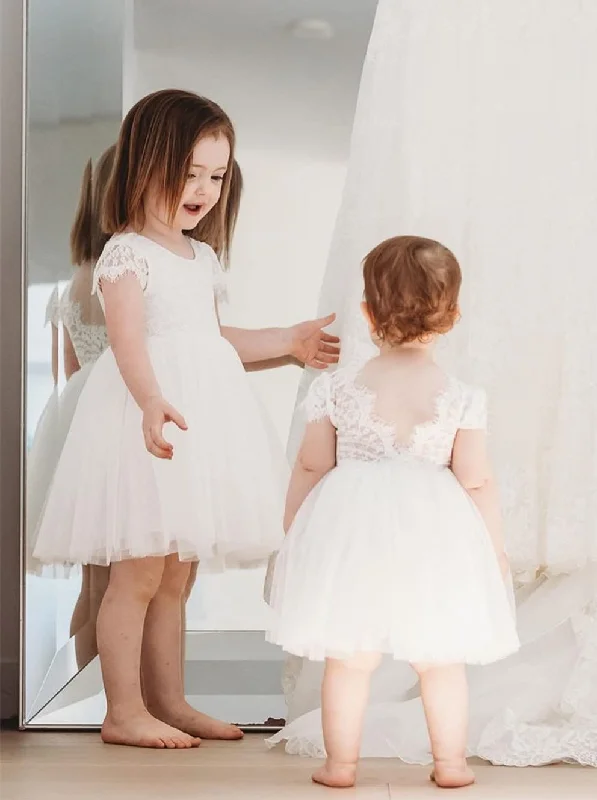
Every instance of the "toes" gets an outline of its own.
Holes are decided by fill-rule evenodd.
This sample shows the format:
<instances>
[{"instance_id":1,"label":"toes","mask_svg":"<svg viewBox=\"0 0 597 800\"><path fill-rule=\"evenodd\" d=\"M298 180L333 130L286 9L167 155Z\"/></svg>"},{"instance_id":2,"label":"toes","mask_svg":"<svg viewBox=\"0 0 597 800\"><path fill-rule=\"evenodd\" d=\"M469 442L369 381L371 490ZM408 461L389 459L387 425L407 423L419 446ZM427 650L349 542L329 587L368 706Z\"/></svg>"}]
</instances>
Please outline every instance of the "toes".
<instances>
[{"instance_id":1,"label":"toes","mask_svg":"<svg viewBox=\"0 0 597 800\"><path fill-rule=\"evenodd\" d=\"M164 749L168 747L166 741L160 738L154 740L148 741L148 742L146 746L152 747L158 749Z\"/></svg>"}]
</instances>

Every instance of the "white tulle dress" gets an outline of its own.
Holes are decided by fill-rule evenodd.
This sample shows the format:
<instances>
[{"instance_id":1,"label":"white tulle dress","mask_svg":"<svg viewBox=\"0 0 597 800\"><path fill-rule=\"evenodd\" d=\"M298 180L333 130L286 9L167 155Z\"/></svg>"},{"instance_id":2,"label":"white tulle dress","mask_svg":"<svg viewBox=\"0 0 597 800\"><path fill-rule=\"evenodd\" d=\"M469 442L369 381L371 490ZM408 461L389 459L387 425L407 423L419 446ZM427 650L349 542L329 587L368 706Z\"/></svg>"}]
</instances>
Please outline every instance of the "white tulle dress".
<instances>
[{"instance_id":1,"label":"white tulle dress","mask_svg":"<svg viewBox=\"0 0 597 800\"><path fill-rule=\"evenodd\" d=\"M146 451L142 431L142 415L126 386L109 347L95 363L82 390L43 513L35 554L43 562L105 565L123 559L176 554L183 560L200 560L202 569L216 571L229 567L250 567L264 562L282 539L281 522L288 467L281 448L273 441L261 405L252 390L242 364L234 348L221 335L215 301L225 290L225 277L215 253L207 244L192 242L194 259L183 258L141 235L126 232L111 238L95 268L94 287L101 294L101 285L130 273L137 277L144 292L148 352L163 396L184 415L189 429L183 432L171 425L164 432L175 448L172 461L157 460Z\"/></svg>"},{"instance_id":2,"label":"white tulle dress","mask_svg":"<svg viewBox=\"0 0 597 800\"><path fill-rule=\"evenodd\" d=\"M31 446L27 454L26 496L26 515L27 533L26 570L32 574L39 574L44 566L33 557L35 537L40 516L64 439L60 437L60 418L58 381L55 380L54 386L37 424ZM60 323L60 296L58 287L55 287L50 296L46 309L45 324L58 330Z\"/></svg>"},{"instance_id":3,"label":"white tulle dress","mask_svg":"<svg viewBox=\"0 0 597 800\"><path fill-rule=\"evenodd\" d=\"M88 288L85 296L81 296L81 289L88 282L82 274L89 267L79 267L76 278L69 282L60 297L57 289L52 296L52 322L57 328L61 325L66 335L70 338L79 368L70 376L61 392L55 387L39 424L31 451L28 457L27 482L27 510L28 552L27 568L30 573L49 577L53 574L33 554L37 541L40 518L59 458L71 425L80 395L94 363L108 346L107 332L101 308L96 308ZM63 570L56 570L55 575L62 578L65 574Z\"/></svg>"},{"instance_id":4,"label":"white tulle dress","mask_svg":"<svg viewBox=\"0 0 597 800\"><path fill-rule=\"evenodd\" d=\"M450 377L436 400L435 418L415 428L408 444L398 444L395 427L375 414L376 395L359 382L359 370L344 368L315 380L306 400L309 421L328 418L337 430L337 465L306 499L276 559L269 601L276 614L267 638L291 653L314 660L348 657L362 651L379 651L408 662L445 662L485 664L505 657L519 648L510 593L502 578L490 537L478 510L448 467L457 430L486 427L485 393Z\"/></svg>"}]
</instances>

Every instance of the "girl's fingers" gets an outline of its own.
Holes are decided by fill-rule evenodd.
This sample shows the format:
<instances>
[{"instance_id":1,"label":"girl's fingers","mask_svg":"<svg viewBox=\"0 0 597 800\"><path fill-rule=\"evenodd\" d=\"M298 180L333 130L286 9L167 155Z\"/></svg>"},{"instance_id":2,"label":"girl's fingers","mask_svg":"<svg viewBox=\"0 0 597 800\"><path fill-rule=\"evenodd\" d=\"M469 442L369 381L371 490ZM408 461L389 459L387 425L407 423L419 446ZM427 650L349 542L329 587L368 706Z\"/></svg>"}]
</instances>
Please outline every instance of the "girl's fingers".
<instances>
[{"instance_id":1,"label":"girl's fingers","mask_svg":"<svg viewBox=\"0 0 597 800\"><path fill-rule=\"evenodd\" d=\"M188 429L187 423L184 418L176 409L171 406L167 406L167 420L171 421L177 425L183 431Z\"/></svg>"},{"instance_id":2,"label":"girl's fingers","mask_svg":"<svg viewBox=\"0 0 597 800\"><path fill-rule=\"evenodd\" d=\"M320 343L319 348L319 352L329 354L334 356L339 357L340 353L340 348L324 343Z\"/></svg>"},{"instance_id":3,"label":"girl's fingers","mask_svg":"<svg viewBox=\"0 0 597 800\"><path fill-rule=\"evenodd\" d=\"M324 331L321 332L321 337L322 341L323 341L334 344L339 344L340 342L340 338L329 334Z\"/></svg>"},{"instance_id":4,"label":"girl's fingers","mask_svg":"<svg viewBox=\"0 0 597 800\"><path fill-rule=\"evenodd\" d=\"M340 357L332 355L329 355L320 351L315 358L315 360L323 363L328 365L338 363Z\"/></svg>"},{"instance_id":5,"label":"girl's fingers","mask_svg":"<svg viewBox=\"0 0 597 800\"><path fill-rule=\"evenodd\" d=\"M155 448L159 451L160 455L159 457L171 457L173 450L172 445L166 441L162 434L162 425L155 425L150 429L152 443Z\"/></svg>"}]
</instances>

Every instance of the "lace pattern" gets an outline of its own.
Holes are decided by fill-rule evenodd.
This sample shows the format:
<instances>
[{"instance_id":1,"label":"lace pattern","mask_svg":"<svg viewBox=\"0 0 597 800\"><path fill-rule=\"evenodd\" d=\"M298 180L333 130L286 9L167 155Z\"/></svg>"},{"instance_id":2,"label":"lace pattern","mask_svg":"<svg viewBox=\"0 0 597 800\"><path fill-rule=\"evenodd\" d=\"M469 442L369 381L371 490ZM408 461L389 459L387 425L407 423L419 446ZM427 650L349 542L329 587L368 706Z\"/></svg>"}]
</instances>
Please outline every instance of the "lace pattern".
<instances>
[{"instance_id":1,"label":"lace pattern","mask_svg":"<svg viewBox=\"0 0 597 800\"><path fill-rule=\"evenodd\" d=\"M469 387L453 378L448 379L445 389L438 393L435 402L435 411L433 419L415 426L407 443L398 443L394 426L377 416L375 412L376 394L357 382L360 367L342 368L332 375L323 374L313 382L305 400L305 409L307 420L313 422L328 418L337 429L338 435L337 452L339 461L346 459L373 461L405 455L409 455L426 460L440 466L449 466L456 433L460 427L484 428L486 421L486 405L485 392L480 389Z\"/></svg>"},{"instance_id":2,"label":"lace pattern","mask_svg":"<svg viewBox=\"0 0 597 800\"><path fill-rule=\"evenodd\" d=\"M483 430L487 429L487 403L486 394L483 389L475 388L470 391L467 398L460 423L460 429Z\"/></svg>"},{"instance_id":3,"label":"lace pattern","mask_svg":"<svg viewBox=\"0 0 597 800\"><path fill-rule=\"evenodd\" d=\"M212 265L212 272L215 298L218 303L225 303L229 300L227 276L216 253L210 246L205 243L201 243L203 248L210 252L209 253Z\"/></svg>"},{"instance_id":4,"label":"lace pattern","mask_svg":"<svg viewBox=\"0 0 597 800\"><path fill-rule=\"evenodd\" d=\"M148 262L128 245L112 240L106 246L94 270L92 294L98 294L101 302L101 282L106 281L114 283L130 272L138 279L144 293L147 288L149 276Z\"/></svg>"},{"instance_id":5,"label":"lace pattern","mask_svg":"<svg viewBox=\"0 0 597 800\"><path fill-rule=\"evenodd\" d=\"M78 361L81 366L85 364L95 362L108 346L108 337L105 325L90 324L83 321L80 303L70 300L66 295L61 302L61 314L63 323L68 332Z\"/></svg>"},{"instance_id":6,"label":"lace pattern","mask_svg":"<svg viewBox=\"0 0 597 800\"><path fill-rule=\"evenodd\" d=\"M58 287L55 287L50 296L46 309L45 325L51 324L55 327L58 327L60 320L60 301Z\"/></svg>"}]
</instances>

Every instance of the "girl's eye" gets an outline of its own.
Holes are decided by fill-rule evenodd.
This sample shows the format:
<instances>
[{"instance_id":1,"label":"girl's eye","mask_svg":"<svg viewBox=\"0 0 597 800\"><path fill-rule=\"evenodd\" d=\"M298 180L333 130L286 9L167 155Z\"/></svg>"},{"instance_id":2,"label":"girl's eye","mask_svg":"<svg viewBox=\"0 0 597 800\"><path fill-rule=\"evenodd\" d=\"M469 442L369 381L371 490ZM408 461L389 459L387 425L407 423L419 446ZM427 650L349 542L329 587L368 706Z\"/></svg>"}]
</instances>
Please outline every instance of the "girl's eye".
<instances>
[{"instance_id":1,"label":"girl's eye","mask_svg":"<svg viewBox=\"0 0 597 800\"><path fill-rule=\"evenodd\" d=\"M193 173L189 173L187 177L187 180L192 180L196 178L196 175Z\"/></svg>"},{"instance_id":2,"label":"girl's eye","mask_svg":"<svg viewBox=\"0 0 597 800\"><path fill-rule=\"evenodd\" d=\"M221 182L224 180L224 176L213 176L213 180L218 181L216 182Z\"/></svg>"}]
</instances>

